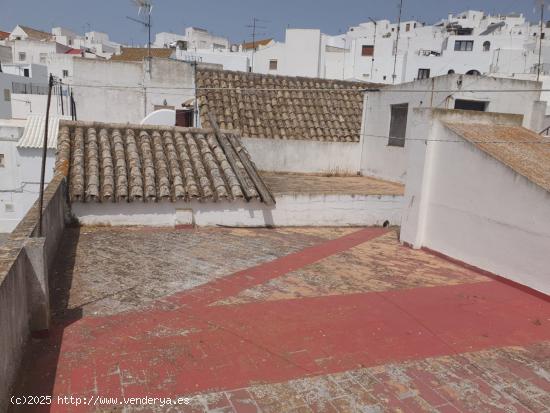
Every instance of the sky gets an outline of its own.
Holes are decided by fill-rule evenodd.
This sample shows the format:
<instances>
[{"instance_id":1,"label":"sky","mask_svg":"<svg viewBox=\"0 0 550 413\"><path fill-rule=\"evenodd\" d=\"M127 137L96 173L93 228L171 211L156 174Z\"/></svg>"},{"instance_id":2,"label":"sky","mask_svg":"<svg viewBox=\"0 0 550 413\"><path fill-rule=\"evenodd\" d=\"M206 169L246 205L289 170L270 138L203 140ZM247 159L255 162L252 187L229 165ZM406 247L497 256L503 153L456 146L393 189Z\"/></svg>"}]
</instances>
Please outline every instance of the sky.
<instances>
[{"instance_id":1,"label":"sky","mask_svg":"<svg viewBox=\"0 0 550 413\"><path fill-rule=\"evenodd\" d=\"M227 37L235 43L251 40L251 29L246 27L252 23L253 16L264 21L260 23L264 28L258 30L258 38L269 37L284 41L284 31L287 27L302 28L320 28L322 32L335 35L347 31L348 27L367 21L369 17L376 19L386 18L393 21L397 20L399 0L195 0L153 0L153 33L165 31L182 33L185 27L194 26L205 28L214 33ZM18 23L50 32L50 27L63 26L80 33L91 30L108 32L112 40L122 43L138 45L147 43L147 33L144 27L127 19L126 15L137 18L137 8L131 0L0 0L0 30L11 31ZM490 13L522 12L530 21L537 21L539 17L535 7L539 0L403 0L403 18L433 23L451 13L455 13L470 9L481 10ZM546 10L550 21L550 10Z\"/></svg>"}]
</instances>

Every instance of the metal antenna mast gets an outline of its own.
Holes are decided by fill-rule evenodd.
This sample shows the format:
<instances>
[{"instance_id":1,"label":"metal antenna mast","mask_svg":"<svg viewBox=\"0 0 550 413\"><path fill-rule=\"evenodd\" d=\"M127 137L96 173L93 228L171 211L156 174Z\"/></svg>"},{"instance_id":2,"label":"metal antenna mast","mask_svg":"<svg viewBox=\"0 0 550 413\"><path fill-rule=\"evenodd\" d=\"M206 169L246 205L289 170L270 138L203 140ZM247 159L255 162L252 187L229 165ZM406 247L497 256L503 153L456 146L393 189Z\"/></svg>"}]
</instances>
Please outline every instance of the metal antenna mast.
<instances>
[{"instance_id":1,"label":"metal antenna mast","mask_svg":"<svg viewBox=\"0 0 550 413\"><path fill-rule=\"evenodd\" d=\"M266 29L267 27L258 25L259 22L267 22L267 21L259 19L255 17L253 17L253 23L254 24L245 26L252 29L252 47L251 68L252 73L254 70L254 56L256 49L256 36L260 34L265 36L265 33L257 33L257 29Z\"/></svg>"},{"instance_id":2,"label":"metal antenna mast","mask_svg":"<svg viewBox=\"0 0 550 413\"><path fill-rule=\"evenodd\" d=\"M544 26L544 16L545 0L540 0L540 23L539 44L538 64L537 67L537 82L539 81L541 72L541 67L542 47L542 43L544 31L543 24Z\"/></svg>"},{"instance_id":3,"label":"metal antenna mast","mask_svg":"<svg viewBox=\"0 0 550 413\"><path fill-rule=\"evenodd\" d=\"M403 4L403 0L400 0L399 12L397 30L397 34L395 46L394 51L394 64L392 78L392 83L395 84L396 74L396 68L397 60L398 48L400 37L400 28L402 13Z\"/></svg>"},{"instance_id":4,"label":"metal antenna mast","mask_svg":"<svg viewBox=\"0 0 550 413\"><path fill-rule=\"evenodd\" d=\"M138 16L141 15L142 9L147 15L147 20L145 21L137 19L127 16L127 19L133 21L142 25L148 29L148 57L150 60L151 56L151 15L153 7L151 0L134 0L134 2L139 8L138 12Z\"/></svg>"}]
</instances>

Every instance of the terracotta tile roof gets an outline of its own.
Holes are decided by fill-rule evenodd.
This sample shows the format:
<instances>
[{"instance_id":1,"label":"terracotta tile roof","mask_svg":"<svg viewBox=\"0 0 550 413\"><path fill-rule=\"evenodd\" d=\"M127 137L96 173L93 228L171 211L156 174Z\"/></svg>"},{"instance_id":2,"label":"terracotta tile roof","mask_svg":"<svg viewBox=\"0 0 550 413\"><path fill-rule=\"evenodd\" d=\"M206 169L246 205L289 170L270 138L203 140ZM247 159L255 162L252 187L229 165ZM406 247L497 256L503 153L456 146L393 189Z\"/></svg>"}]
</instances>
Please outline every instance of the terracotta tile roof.
<instances>
[{"instance_id":1,"label":"terracotta tile roof","mask_svg":"<svg viewBox=\"0 0 550 413\"><path fill-rule=\"evenodd\" d=\"M197 74L198 96L200 109L201 123L204 127L209 127L208 113L213 113L222 129L239 129L243 137L251 137L281 139L297 139L326 141L359 142L362 117L363 101L362 89L374 87L374 84L298 77L277 76L199 68Z\"/></svg>"},{"instance_id":2,"label":"terracotta tile roof","mask_svg":"<svg viewBox=\"0 0 550 413\"><path fill-rule=\"evenodd\" d=\"M257 40L254 42L246 42L242 44L242 49L245 50L253 50L251 49L256 48L259 46L263 46L267 45L273 41L273 39L271 38L266 38L268 39L263 39Z\"/></svg>"},{"instance_id":3,"label":"terracotta tile roof","mask_svg":"<svg viewBox=\"0 0 550 413\"><path fill-rule=\"evenodd\" d=\"M29 38L36 40L50 40L53 38L52 34L26 26L20 26L22 25L18 26L29 36Z\"/></svg>"},{"instance_id":4,"label":"terracotta tile roof","mask_svg":"<svg viewBox=\"0 0 550 413\"><path fill-rule=\"evenodd\" d=\"M72 202L108 202L187 201L195 199L203 201L215 201L241 199L259 199L267 203L261 193L267 189L261 178L258 185L256 170L252 163L252 171L246 167L251 162L248 154L240 143L239 137L232 134L221 133L219 138L213 131L187 128L62 121L59 128L56 173L68 176L70 198Z\"/></svg>"},{"instance_id":5,"label":"terracotta tile roof","mask_svg":"<svg viewBox=\"0 0 550 413\"><path fill-rule=\"evenodd\" d=\"M477 124L451 123L444 123L448 128L473 144L480 149L514 170L514 171L550 192L550 140L534 132L519 126L512 126Z\"/></svg>"},{"instance_id":6,"label":"terracotta tile roof","mask_svg":"<svg viewBox=\"0 0 550 413\"><path fill-rule=\"evenodd\" d=\"M0 32L0 40L4 40L8 38L10 35L10 33L9 32L1 31Z\"/></svg>"},{"instance_id":7,"label":"terracotta tile roof","mask_svg":"<svg viewBox=\"0 0 550 413\"><path fill-rule=\"evenodd\" d=\"M148 57L148 48L144 48L122 47L120 55L113 55L111 60L116 61L141 61ZM151 48L151 56L158 58L170 58L173 52L173 50L169 48Z\"/></svg>"}]
</instances>

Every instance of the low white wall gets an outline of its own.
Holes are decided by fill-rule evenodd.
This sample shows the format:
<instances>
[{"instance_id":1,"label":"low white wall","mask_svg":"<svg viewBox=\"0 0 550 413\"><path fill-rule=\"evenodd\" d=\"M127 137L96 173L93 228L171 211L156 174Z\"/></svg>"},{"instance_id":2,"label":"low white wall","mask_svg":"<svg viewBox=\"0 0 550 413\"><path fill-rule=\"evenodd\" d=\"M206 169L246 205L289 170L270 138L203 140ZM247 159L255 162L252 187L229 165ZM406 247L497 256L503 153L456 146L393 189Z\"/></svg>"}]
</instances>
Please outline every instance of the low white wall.
<instances>
[{"instance_id":1,"label":"low white wall","mask_svg":"<svg viewBox=\"0 0 550 413\"><path fill-rule=\"evenodd\" d=\"M310 173L331 172L337 171L355 173L360 170L361 150L361 144L348 142L328 142L297 140L281 140L257 138L241 138L243 143L254 161L258 169L266 171Z\"/></svg>"},{"instance_id":2,"label":"low white wall","mask_svg":"<svg viewBox=\"0 0 550 413\"><path fill-rule=\"evenodd\" d=\"M416 248L426 247L456 259L546 293L550 295L550 218L550 193L447 129L436 120L430 129L429 111L417 111L418 115L422 115L426 131L431 137L455 142L412 142L408 149L410 155L401 234L401 241L411 244Z\"/></svg>"},{"instance_id":3,"label":"low white wall","mask_svg":"<svg viewBox=\"0 0 550 413\"><path fill-rule=\"evenodd\" d=\"M247 203L243 201L214 203L184 202L172 203L168 202L154 203L101 204L95 203L76 203L72 205L72 212L82 225L109 225L116 226L133 225L156 226L176 226L178 215L192 209L193 223L198 226L237 226L242 227L269 226L369 226L382 225L387 221L394 226L400 222L403 203L403 196L343 195L283 195L277 197L276 207L268 207L258 201Z\"/></svg>"}]
</instances>

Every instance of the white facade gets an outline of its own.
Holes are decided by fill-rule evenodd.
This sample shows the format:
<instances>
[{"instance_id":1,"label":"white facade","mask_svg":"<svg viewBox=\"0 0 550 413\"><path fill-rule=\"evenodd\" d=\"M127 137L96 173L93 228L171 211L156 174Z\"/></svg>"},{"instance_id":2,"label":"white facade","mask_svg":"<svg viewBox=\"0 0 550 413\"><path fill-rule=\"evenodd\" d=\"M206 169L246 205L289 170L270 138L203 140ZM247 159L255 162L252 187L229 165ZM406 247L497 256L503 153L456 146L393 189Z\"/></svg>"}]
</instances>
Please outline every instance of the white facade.
<instances>
[{"instance_id":1,"label":"white facade","mask_svg":"<svg viewBox=\"0 0 550 413\"><path fill-rule=\"evenodd\" d=\"M131 62L106 60L74 59L74 74L66 81L73 91L77 112L78 120L123 123L139 123L142 119L155 110L155 106L172 106L176 108L181 108L183 103L194 98L194 65L170 59L153 58L151 61Z\"/></svg>"},{"instance_id":2,"label":"white facade","mask_svg":"<svg viewBox=\"0 0 550 413\"><path fill-rule=\"evenodd\" d=\"M519 125L522 119L508 115L485 113L467 114L455 111L416 109L413 114L414 122L413 132L425 134L432 141L424 142L410 142L408 149L408 171L400 240L416 248L426 247L455 259L512 280L548 294L550 290L549 266L550 236L550 193L476 147L444 126L442 121Z\"/></svg>"},{"instance_id":3,"label":"white facade","mask_svg":"<svg viewBox=\"0 0 550 413\"><path fill-rule=\"evenodd\" d=\"M121 50L121 45L110 40L108 34L94 31L87 32L83 35L81 35L63 27L54 27L52 30L52 34L56 42L71 48L84 50L104 58L109 58L114 54L120 54Z\"/></svg>"},{"instance_id":4,"label":"white facade","mask_svg":"<svg viewBox=\"0 0 550 413\"><path fill-rule=\"evenodd\" d=\"M53 41L41 41L28 39L26 40L15 40L11 42L13 58L13 63L30 63L46 65L48 61L48 58L56 54L64 54L72 48Z\"/></svg>"},{"instance_id":5,"label":"white facade","mask_svg":"<svg viewBox=\"0 0 550 413\"><path fill-rule=\"evenodd\" d=\"M25 121L19 120L0 120L0 157L2 161L0 168L0 232L11 232L27 212L36 200L39 195L42 152L41 147L20 147L19 143L25 127ZM50 145L47 154L46 172L45 183L52 179L55 160L55 145Z\"/></svg>"},{"instance_id":6,"label":"white facade","mask_svg":"<svg viewBox=\"0 0 550 413\"><path fill-rule=\"evenodd\" d=\"M157 33L153 45L155 47L167 48L168 47L175 47L177 42L182 42L185 49L190 51L225 50L229 51L230 47L230 43L228 39L224 37L215 35L209 32L205 29L194 27L187 27L184 35L166 32Z\"/></svg>"},{"instance_id":7,"label":"white facade","mask_svg":"<svg viewBox=\"0 0 550 413\"><path fill-rule=\"evenodd\" d=\"M217 48L221 53L215 63L236 67L231 63L224 63L239 55L248 56L252 72L294 76L316 77L345 80L357 80L389 84L407 82L420 78L438 76L450 73L463 74L469 73L510 75L536 72L539 52L539 29L537 25L532 26L522 15L491 16L479 11L468 11L457 15L450 15L434 25L428 25L415 21L403 21L399 26L387 20L369 21L350 28L345 34L333 36L321 33L319 29L286 29L285 42L274 41L266 45L258 47L256 51L232 51L228 48ZM187 36L158 33L158 46L172 45L179 40L184 40L188 51L198 51L204 46L190 43ZM542 43L543 73L550 74L550 44L548 40L550 29L544 28L545 39Z\"/></svg>"},{"instance_id":8,"label":"white facade","mask_svg":"<svg viewBox=\"0 0 550 413\"><path fill-rule=\"evenodd\" d=\"M250 138L242 137L241 140L259 170L281 172L312 173L329 173L356 174L360 171L361 149L361 144L354 142L327 142L304 140L283 140L260 138Z\"/></svg>"},{"instance_id":9,"label":"white facade","mask_svg":"<svg viewBox=\"0 0 550 413\"><path fill-rule=\"evenodd\" d=\"M541 83L524 80L517 80L479 76L465 76L454 74L387 87L378 91L367 92L365 96L362 129L362 143L361 172L366 175L399 182L405 182L407 173L407 158L406 149L410 139L423 139L426 134L413 132L413 124L412 111L416 108L432 108L455 109L458 104L466 102L478 102L484 105L485 112L496 112L523 115L523 126L540 132L545 124L546 103L541 101ZM392 105L407 105L407 111L404 147L390 145L392 118ZM510 90L509 94L502 92L503 89ZM483 90L473 93L467 90ZM523 90L534 90L527 93ZM472 116L476 113L471 111Z\"/></svg>"},{"instance_id":10,"label":"white facade","mask_svg":"<svg viewBox=\"0 0 550 413\"><path fill-rule=\"evenodd\" d=\"M225 70L240 71L247 72L250 65L250 54L246 53L231 52L205 49L197 50L185 50L177 47L174 57L175 59L187 62L193 62L218 65Z\"/></svg>"}]
</instances>

